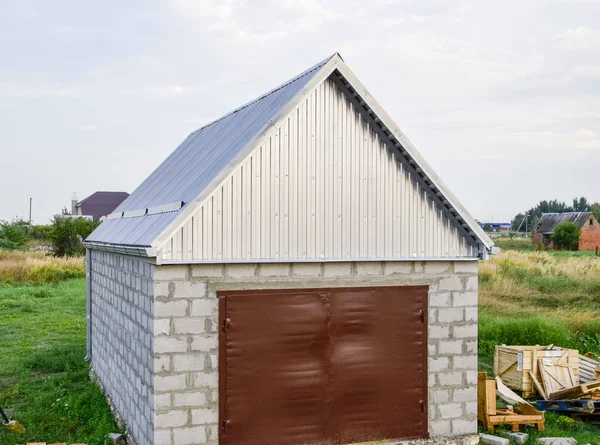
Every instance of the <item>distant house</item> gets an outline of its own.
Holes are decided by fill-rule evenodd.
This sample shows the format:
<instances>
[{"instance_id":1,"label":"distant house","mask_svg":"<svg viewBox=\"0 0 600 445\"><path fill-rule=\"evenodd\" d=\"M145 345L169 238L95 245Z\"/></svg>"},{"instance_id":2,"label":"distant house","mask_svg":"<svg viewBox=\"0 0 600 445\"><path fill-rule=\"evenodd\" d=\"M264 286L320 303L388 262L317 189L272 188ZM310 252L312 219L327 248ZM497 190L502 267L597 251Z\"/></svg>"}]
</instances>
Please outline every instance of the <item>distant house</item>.
<instances>
[{"instance_id":1,"label":"distant house","mask_svg":"<svg viewBox=\"0 0 600 445\"><path fill-rule=\"evenodd\" d=\"M502 233L509 232L510 230L511 224L509 223L490 223L482 222L478 221L479 225L485 230L485 229L488 224L491 226L492 232Z\"/></svg>"},{"instance_id":2,"label":"distant house","mask_svg":"<svg viewBox=\"0 0 600 445\"><path fill-rule=\"evenodd\" d=\"M571 222L577 225L580 229L581 233L578 250L594 250L600 246L600 225L597 220L591 212L567 212L563 213L547 213L543 214L532 234L532 240L534 244L541 244L551 247L552 243L551 236L558 224L565 222Z\"/></svg>"},{"instance_id":3,"label":"distant house","mask_svg":"<svg viewBox=\"0 0 600 445\"><path fill-rule=\"evenodd\" d=\"M90 216L95 220L103 220L117 208L129 195L127 192L98 191L78 202L75 194L72 199L72 215L85 216Z\"/></svg>"}]
</instances>

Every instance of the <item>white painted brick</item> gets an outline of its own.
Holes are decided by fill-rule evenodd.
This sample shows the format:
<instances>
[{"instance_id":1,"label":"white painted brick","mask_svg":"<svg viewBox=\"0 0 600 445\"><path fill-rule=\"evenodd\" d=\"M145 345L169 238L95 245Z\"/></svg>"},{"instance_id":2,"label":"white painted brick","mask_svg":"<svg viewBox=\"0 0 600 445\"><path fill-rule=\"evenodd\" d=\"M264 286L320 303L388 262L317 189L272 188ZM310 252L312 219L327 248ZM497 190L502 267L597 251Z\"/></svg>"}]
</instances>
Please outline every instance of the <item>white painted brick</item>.
<instances>
[{"instance_id":1,"label":"white painted brick","mask_svg":"<svg viewBox=\"0 0 600 445\"><path fill-rule=\"evenodd\" d=\"M465 292L452 292L452 307L472 307L477 306L478 302L478 293L473 291L469 291Z\"/></svg>"},{"instance_id":2,"label":"white painted brick","mask_svg":"<svg viewBox=\"0 0 600 445\"><path fill-rule=\"evenodd\" d=\"M476 261L458 261L454 262L454 273L477 274L478 272L478 268L479 262L475 260Z\"/></svg>"},{"instance_id":3,"label":"white painted brick","mask_svg":"<svg viewBox=\"0 0 600 445\"><path fill-rule=\"evenodd\" d=\"M424 269L425 274L440 274L448 272L450 264L449 262L437 261L426 261L425 264L425 271Z\"/></svg>"},{"instance_id":4,"label":"white painted brick","mask_svg":"<svg viewBox=\"0 0 600 445\"><path fill-rule=\"evenodd\" d=\"M478 326L475 324L470 324L462 326L456 325L452 326L453 332L453 338L468 338L477 337L478 330Z\"/></svg>"},{"instance_id":5,"label":"white painted brick","mask_svg":"<svg viewBox=\"0 0 600 445\"><path fill-rule=\"evenodd\" d=\"M444 278L440 279L438 289L441 291L463 291L463 283L461 278L457 276L451 276Z\"/></svg>"},{"instance_id":6,"label":"white painted brick","mask_svg":"<svg viewBox=\"0 0 600 445\"><path fill-rule=\"evenodd\" d=\"M450 337L450 326L446 325L444 326L434 325L429 327L429 337L432 339L445 339Z\"/></svg>"},{"instance_id":7,"label":"white painted brick","mask_svg":"<svg viewBox=\"0 0 600 445\"><path fill-rule=\"evenodd\" d=\"M164 394L158 394L154 396L154 401L155 409L159 410L162 409L171 407L171 396L168 392Z\"/></svg>"},{"instance_id":8,"label":"white painted brick","mask_svg":"<svg viewBox=\"0 0 600 445\"><path fill-rule=\"evenodd\" d=\"M374 276L383 274L382 266L382 262L356 262L356 271L357 275L362 276Z\"/></svg>"},{"instance_id":9,"label":"white painted brick","mask_svg":"<svg viewBox=\"0 0 600 445\"><path fill-rule=\"evenodd\" d=\"M429 402L435 404L448 403L450 399L450 391L446 389L430 389L429 392Z\"/></svg>"},{"instance_id":10,"label":"white painted brick","mask_svg":"<svg viewBox=\"0 0 600 445\"><path fill-rule=\"evenodd\" d=\"M218 434L219 430L218 425L209 425L205 426L206 431L207 435L207 439L210 441L213 441L218 439Z\"/></svg>"},{"instance_id":11,"label":"white painted brick","mask_svg":"<svg viewBox=\"0 0 600 445\"><path fill-rule=\"evenodd\" d=\"M191 303L191 307L190 316L207 316L216 315L218 312L218 303L216 299L194 299Z\"/></svg>"},{"instance_id":12,"label":"white painted brick","mask_svg":"<svg viewBox=\"0 0 600 445\"><path fill-rule=\"evenodd\" d=\"M428 344L428 354L429 356L433 356L437 355L437 344L433 343L429 343L431 344Z\"/></svg>"},{"instance_id":13,"label":"white painted brick","mask_svg":"<svg viewBox=\"0 0 600 445\"><path fill-rule=\"evenodd\" d=\"M453 402L473 402L477 400L477 389L474 387L470 388L456 389L453 392L453 396L452 398Z\"/></svg>"},{"instance_id":14,"label":"white painted brick","mask_svg":"<svg viewBox=\"0 0 600 445\"><path fill-rule=\"evenodd\" d=\"M155 414L154 423L154 427L158 429L163 428L174 428L182 426L186 424L188 419L188 410L171 410L164 413L159 412Z\"/></svg>"},{"instance_id":15,"label":"white painted brick","mask_svg":"<svg viewBox=\"0 0 600 445\"><path fill-rule=\"evenodd\" d=\"M465 411L466 415L477 415L477 401L473 401L475 402L466 402L465 405Z\"/></svg>"},{"instance_id":16,"label":"white painted brick","mask_svg":"<svg viewBox=\"0 0 600 445\"><path fill-rule=\"evenodd\" d=\"M348 262L332 262L330 263L323 263L323 269L324 277L330 278L331 277L352 277L352 263Z\"/></svg>"},{"instance_id":17,"label":"white painted brick","mask_svg":"<svg viewBox=\"0 0 600 445\"><path fill-rule=\"evenodd\" d=\"M465 341L464 350L465 354L472 354L477 353L478 349L477 348L477 341L475 340L471 340L469 341Z\"/></svg>"},{"instance_id":18,"label":"white painted brick","mask_svg":"<svg viewBox=\"0 0 600 445\"><path fill-rule=\"evenodd\" d=\"M230 278L237 279L242 278L246 279L251 278L257 278L257 268L256 264L225 264L225 275Z\"/></svg>"},{"instance_id":19,"label":"white painted brick","mask_svg":"<svg viewBox=\"0 0 600 445\"><path fill-rule=\"evenodd\" d=\"M154 335L158 335L169 334L170 332L170 321L172 321L168 318L164 319L159 319L155 318L154 321Z\"/></svg>"},{"instance_id":20,"label":"white painted brick","mask_svg":"<svg viewBox=\"0 0 600 445\"><path fill-rule=\"evenodd\" d=\"M170 356L166 355L165 356L161 356L157 357L154 358L154 372L158 373L163 372L170 371L171 369L171 365Z\"/></svg>"},{"instance_id":21,"label":"white painted brick","mask_svg":"<svg viewBox=\"0 0 600 445\"><path fill-rule=\"evenodd\" d=\"M154 296L157 297L170 298L175 286L174 282L170 281L154 281Z\"/></svg>"},{"instance_id":22,"label":"white painted brick","mask_svg":"<svg viewBox=\"0 0 600 445\"><path fill-rule=\"evenodd\" d=\"M178 318L173 320L174 333L178 334L199 334L204 333L205 327L205 317L187 317L185 318Z\"/></svg>"},{"instance_id":23,"label":"white painted brick","mask_svg":"<svg viewBox=\"0 0 600 445\"><path fill-rule=\"evenodd\" d=\"M452 434L456 435L477 434L477 420L474 418L470 419L452 419Z\"/></svg>"},{"instance_id":24,"label":"white painted brick","mask_svg":"<svg viewBox=\"0 0 600 445\"><path fill-rule=\"evenodd\" d=\"M186 352L187 350L187 339L184 337L166 337L160 336L154 338L154 352L157 354L169 353Z\"/></svg>"},{"instance_id":25,"label":"white painted brick","mask_svg":"<svg viewBox=\"0 0 600 445\"><path fill-rule=\"evenodd\" d=\"M460 308L448 308L444 309L438 309L438 316L437 321L440 323L452 323L460 321L463 321L464 317L464 309Z\"/></svg>"},{"instance_id":26,"label":"white painted brick","mask_svg":"<svg viewBox=\"0 0 600 445\"><path fill-rule=\"evenodd\" d=\"M223 277L223 264L200 264L196 265L191 265L191 278L218 278Z\"/></svg>"},{"instance_id":27,"label":"white painted brick","mask_svg":"<svg viewBox=\"0 0 600 445\"><path fill-rule=\"evenodd\" d=\"M453 369L461 369L470 370L477 369L477 355L467 355L465 356L457 356L453 357Z\"/></svg>"},{"instance_id":28,"label":"white painted brick","mask_svg":"<svg viewBox=\"0 0 600 445\"><path fill-rule=\"evenodd\" d=\"M465 288L466 291L477 290L478 288L478 278L477 276L467 277Z\"/></svg>"},{"instance_id":29,"label":"white painted brick","mask_svg":"<svg viewBox=\"0 0 600 445\"><path fill-rule=\"evenodd\" d=\"M429 372L436 372L445 371L449 370L449 358L447 357L431 357L433 358L429 358Z\"/></svg>"},{"instance_id":30,"label":"white painted brick","mask_svg":"<svg viewBox=\"0 0 600 445\"><path fill-rule=\"evenodd\" d=\"M154 313L155 317L163 318L166 317L180 317L186 315L187 307L187 301L169 301L165 302L155 301L154 304Z\"/></svg>"},{"instance_id":31,"label":"white painted brick","mask_svg":"<svg viewBox=\"0 0 600 445\"><path fill-rule=\"evenodd\" d=\"M438 407L441 419L450 419L455 418L462 417L463 414L462 405L461 403L451 403L447 404L440 404Z\"/></svg>"},{"instance_id":32,"label":"white painted brick","mask_svg":"<svg viewBox=\"0 0 600 445\"><path fill-rule=\"evenodd\" d=\"M207 352L214 349L218 348L218 339L217 335L212 335L208 336L192 336L191 349L193 351L200 351Z\"/></svg>"},{"instance_id":33,"label":"white painted brick","mask_svg":"<svg viewBox=\"0 0 600 445\"><path fill-rule=\"evenodd\" d=\"M188 277L188 266L182 265L161 265L159 266L155 266L154 271L154 280L158 281L186 280Z\"/></svg>"},{"instance_id":34,"label":"white painted brick","mask_svg":"<svg viewBox=\"0 0 600 445\"><path fill-rule=\"evenodd\" d=\"M424 262L420 262L414 262L413 265L414 273L417 274L423 274L425 269L425 267Z\"/></svg>"},{"instance_id":35,"label":"white painted brick","mask_svg":"<svg viewBox=\"0 0 600 445\"><path fill-rule=\"evenodd\" d=\"M192 418L192 424L196 425L203 424L201 425L209 424L218 423L218 410L209 408L200 408L191 410Z\"/></svg>"},{"instance_id":36,"label":"white painted brick","mask_svg":"<svg viewBox=\"0 0 600 445\"><path fill-rule=\"evenodd\" d=\"M410 274L412 271L412 262L383 262L383 269L384 275Z\"/></svg>"},{"instance_id":37,"label":"white painted brick","mask_svg":"<svg viewBox=\"0 0 600 445\"><path fill-rule=\"evenodd\" d=\"M175 444L180 445L194 445L199 444L206 443L206 429L202 426L198 426L196 427L178 428L173 430L173 440Z\"/></svg>"},{"instance_id":38,"label":"white painted brick","mask_svg":"<svg viewBox=\"0 0 600 445\"><path fill-rule=\"evenodd\" d=\"M154 445L172 445L171 436L171 431L169 430L154 430Z\"/></svg>"},{"instance_id":39,"label":"white painted brick","mask_svg":"<svg viewBox=\"0 0 600 445\"><path fill-rule=\"evenodd\" d=\"M476 307L468 307L470 308L465 308L464 313L465 311L465 321L472 321L477 322L478 318L478 308Z\"/></svg>"},{"instance_id":40,"label":"white painted brick","mask_svg":"<svg viewBox=\"0 0 600 445\"><path fill-rule=\"evenodd\" d=\"M184 355L173 355L173 368L174 372L181 372L200 371L204 371L204 354L196 354L188 353Z\"/></svg>"},{"instance_id":41,"label":"white painted brick","mask_svg":"<svg viewBox=\"0 0 600 445\"><path fill-rule=\"evenodd\" d=\"M446 308L450 306L451 297L451 293L447 292L433 292L429 294L429 307L433 308L438 307Z\"/></svg>"},{"instance_id":42,"label":"white painted brick","mask_svg":"<svg viewBox=\"0 0 600 445\"><path fill-rule=\"evenodd\" d=\"M177 393L173 394L173 405L176 407L202 407L206 405L206 395L204 392L192 391L181 393Z\"/></svg>"},{"instance_id":43,"label":"white painted brick","mask_svg":"<svg viewBox=\"0 0 600 445\"><path fill-rule=\"evenodd\" d=\"M259 275L262 277L288 277L290 274L290 263L265 263L260 265Z\"/></svg>"},{"instance_id":44,"label":"white painted brick","mask_svg":"<svg viewBox=\"0 0 600 445\"><path fill-rule=\"evenodd\" d=\"M199 281L186 281L182 282L178 282L174 283L175 287L173 295L173 298L203 298L206 294L206 283Z\"/></svg>"},{"instance_id":45,"label":"white painted brick","mask_svg":"<svg viewBox=\"0 0 600 445\"><path fill-rule=\"evenodd\" d=\"M473 385L477 384L478 377L477 372L476 370L468 370L470 371L465 371L467 385Z\"/></svg>"},{"instance_id":46,"label":"white painted brick","mask_svg":"<svg viewBox=\"0 0 600 445\"><path fill-rule=\"evenodd\" d=\"M292 266L292 276L309 277L320 277L322 274L322 267L321 263L293 263Z\"/></svg>"},{"instance_id":47,"label":"white painted brick","mask_svg":"<svg viewBox=\"0 0 600 445\"><path fill-rule=\"evenodd\" d=\"M463 343L461 340L455 341L457 340L441 340L438 345L439 354L443 355L446 354L461 354L463 349Z\"/></svg>"},{"instance_id":48,"label":"white painted brick","mask_svg":"<svg viewBox=\"0 0 600 445\"><path fill-rule=\"evenodd\" d=\"M460 372L445 372L436 374L438 378L440 386L455 386L462 385L463 381L463 373L459 371Z\"/></svg>"},{"instance_id":49,"label":"white painted brick","mask_svg":"<svg viewBox=\"0 0 600 445\"><path fill-rule=\"evenodd\" d=\"M217 388L218 382L218 373L214 372L209 373L196 373L192 375L192 386L197 389L202 388Z\"/></svg>"},{"instance_id":50,"label":"white painted brick","mask_svg":"<svg viewBox=\"0 0 600 445\"><path fill-rule=\"evenodd\" d=\"M450 420L433 420L429 422L429 430L432 437L439 436L445 436L451 434L451 424Z\"/></svg>"},{"instance_id":51,"label":"white painted brick","mask_svg":"<svg viewBox=\"0 0 600 445\"><path fill-rule=\"evenodd\" d=\"M154 385L155 393L174 391L186 389L187 386L186 381L186 375L168 375L164 376L156 375L154 377Z\"/></svg>"}]
</instances>

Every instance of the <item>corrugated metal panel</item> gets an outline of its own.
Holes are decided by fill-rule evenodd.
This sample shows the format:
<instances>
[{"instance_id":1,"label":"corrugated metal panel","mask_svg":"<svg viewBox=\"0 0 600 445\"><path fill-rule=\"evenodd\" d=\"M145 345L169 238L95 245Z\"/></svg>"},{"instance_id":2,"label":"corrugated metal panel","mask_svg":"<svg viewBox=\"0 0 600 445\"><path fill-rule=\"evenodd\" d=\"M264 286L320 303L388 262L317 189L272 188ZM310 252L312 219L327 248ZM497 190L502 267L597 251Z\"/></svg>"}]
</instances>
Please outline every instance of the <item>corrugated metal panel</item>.
<instances>
[{"instance_id":1,"label":"corrugated metal panel","mask_svg":"<svg viewBox=\"0 0 600 445\"><path fill-rule=\"evenodd\" d=\"M117 212L136 210L182 201L186 204L182 209L199 195L210 182L239 154L242 149L268 125L288 103L310 80L330 58L328 58L288 82L208 125L190 134L176 150L114 211ZM102 224L87 240L104 243L115 243L127 245L148 245L163 231L174 218L174 216L162 218L143 217L116 219Z\"/></svg>"},{"instance_id":2,"label":"corrugated metal panel","mask_svg":"<svg viewBox=\"0 0 600 445\"><path fill-rule=\"evenodd\" d=\"M591 212L566 212L562 213L543 213L537 226L534 231L542 233L552 233L557 225L564 222L571 222L575 224L580 228L582 227L592 214Z\"/></svg>"},{"instance_id":3,"label":"corrugated metal panel","mask_svg":"<svg viewBox=\"0 0 600 445\"><path fill-rule=\"evenodd\" d=\"M392 152L368 126L344 95L331 80L327 80L302 102L273 136L260 146L159 253L164 261L282 260L322 260L475 257L477 253L420 186L402 166Z\"/></svg>"}]
</instances>

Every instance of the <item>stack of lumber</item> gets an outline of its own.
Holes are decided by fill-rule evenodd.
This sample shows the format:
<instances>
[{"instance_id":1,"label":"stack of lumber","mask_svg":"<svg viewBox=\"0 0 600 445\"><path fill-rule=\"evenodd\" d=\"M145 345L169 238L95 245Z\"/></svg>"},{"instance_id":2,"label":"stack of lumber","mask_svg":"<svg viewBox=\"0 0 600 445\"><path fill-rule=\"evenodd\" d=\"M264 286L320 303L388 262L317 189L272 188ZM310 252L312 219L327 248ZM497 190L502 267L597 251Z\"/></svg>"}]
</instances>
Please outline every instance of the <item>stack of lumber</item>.
<instances>
[{"instance_id":1,"label":"stack of lumber","mask_svg":"<svg viewBox=\"0 0 600 445\"><path fill-rule=\"evenodd\" d=\"M543 395L543 380L541 368L545 368L552 376L548 377L551 381L549 391L555 391L579 383L580 357L578 350L561 348L553 345L547 346L512 346L500 345L495 347L494 372L495 376L501 377L505 385L514 390L520 391L524 398L532 396L537 392ZM560 367L554 371L552 367ZM553 381L557 378L561 383Z\"/></svg>"},{"instance_id":2,"label":"stack of lumber","mask_svg":"<svg viewBox=\"0 0 600 445\"><path fill-rule=\"evenodd\" d=\"M590 358L585 355L579 355L579 377L580 383L588 383L594 381L600 380L600 363L597 361Z\"/></svg>"}]
</instances>

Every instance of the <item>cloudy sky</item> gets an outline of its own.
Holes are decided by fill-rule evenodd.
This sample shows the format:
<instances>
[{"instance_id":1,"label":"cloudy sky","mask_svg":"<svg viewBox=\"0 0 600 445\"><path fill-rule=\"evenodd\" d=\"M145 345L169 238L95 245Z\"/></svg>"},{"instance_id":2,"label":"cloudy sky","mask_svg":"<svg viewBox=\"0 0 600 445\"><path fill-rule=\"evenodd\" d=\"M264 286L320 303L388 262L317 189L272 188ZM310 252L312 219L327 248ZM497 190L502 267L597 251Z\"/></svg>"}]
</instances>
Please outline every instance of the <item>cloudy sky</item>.
<instances>
[{"instance_id":1,"label":"cloudy sky","mask_svg":"<svg viewBox=\"0 0 600 445\"><path fill-rule=\"evenodd\" d=\"M191 131L274 87L335 52L339 53L476 219L506 220L542 199L569 200L578 194L600 202L600 189L597 185L600 151L600 2L593 0L464 1L320 0L103 1L99 2L2 0L0 9L0 220L28 215L29 197L33 197L33 221L41 224L69 204L73 191L81 199L97 190L133 190Z\"/></svg>"}]
</instances>

